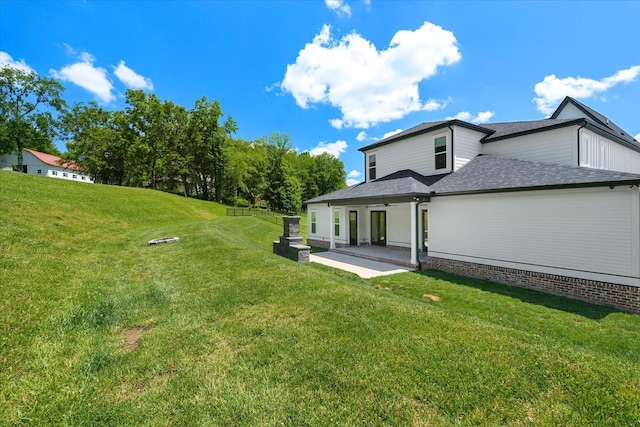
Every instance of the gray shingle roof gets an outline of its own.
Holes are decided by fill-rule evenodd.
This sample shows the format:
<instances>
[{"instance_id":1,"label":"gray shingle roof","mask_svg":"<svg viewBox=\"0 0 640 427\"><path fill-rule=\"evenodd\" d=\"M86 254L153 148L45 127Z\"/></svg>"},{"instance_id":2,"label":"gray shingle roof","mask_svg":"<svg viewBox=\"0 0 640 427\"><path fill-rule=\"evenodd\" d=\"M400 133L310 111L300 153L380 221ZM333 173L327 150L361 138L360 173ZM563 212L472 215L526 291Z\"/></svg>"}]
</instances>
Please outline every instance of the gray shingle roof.
<instances>
[{"instance_id":1,"label":"gray shingle roof","mask_svg":"<svg viewBox=\"0 0 640 427\"><path fill-rule=\"evenodd\" d=\"M495 132L483 138L481 142L490 142L514 136L520 134L524 134L537 132L554 128L567 126L572 124L572 122L582 122L584 119L542 119L544 120L508 122L498 123L488 123L481 125L484 127Z\"/></svg>"},{"instance_id":2,"label":"gray shingle roof","mask_svg":"<svg viewBox=\"0 0 640 427\"><path fill-rule=\"evenodd\" d=\"M430 194L432 185L447 175L444 174L429 176L423 176L411 170L403 170L370 182L366 182L342 189L335 192L319 196L306 201L305 204L314 203L331 202L364 199L410 197Z\"/></svg>"},{"instance_id":3,"label":"gray shingle roof","mask_svg":"<svg viewBox=\"0 0 640 427\"><path fill-rule=\"evenodd\" d=\"M604 170L576 167L547 163L526 161L489 155L479 155L457 171L434 184L431 189L437 195L457 193L503 191L530 189L550 187L585 186L623 184L640 184L640 174L634 174Z\"/></svg>"}]
</instances>

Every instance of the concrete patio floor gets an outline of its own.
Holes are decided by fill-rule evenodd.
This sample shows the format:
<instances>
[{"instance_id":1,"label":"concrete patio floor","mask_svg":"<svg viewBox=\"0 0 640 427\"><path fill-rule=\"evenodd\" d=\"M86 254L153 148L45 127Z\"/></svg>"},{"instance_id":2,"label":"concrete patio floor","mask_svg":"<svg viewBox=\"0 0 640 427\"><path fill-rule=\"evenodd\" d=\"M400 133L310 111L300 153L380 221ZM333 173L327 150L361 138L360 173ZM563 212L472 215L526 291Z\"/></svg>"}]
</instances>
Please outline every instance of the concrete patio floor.
<instances>
[{"instance_id":1,"label":"concrete patio floor","mask_svg":"<svg viewBox=\"0 0 640 427\"><path fill-rule=\"evenodd\" d=\"M405 250L374 246L355 246L332 250L327 252L321 252L310 255L310 261L351 272L363 278L369 278L415 270L415 266L411 265L411 252ZM420 253L420 260L423 261L427 258L424 253Z\"/></svg>"}]
</instances>

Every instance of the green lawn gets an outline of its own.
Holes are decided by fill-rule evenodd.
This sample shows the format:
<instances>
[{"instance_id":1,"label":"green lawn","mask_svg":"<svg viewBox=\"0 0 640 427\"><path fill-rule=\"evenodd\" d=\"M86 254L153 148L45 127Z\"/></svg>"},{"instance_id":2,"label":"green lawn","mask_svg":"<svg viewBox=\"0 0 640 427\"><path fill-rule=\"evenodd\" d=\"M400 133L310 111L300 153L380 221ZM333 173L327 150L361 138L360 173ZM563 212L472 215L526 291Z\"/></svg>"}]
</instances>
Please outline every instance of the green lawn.
<instances>
[{"instance_id":1,"label":"green lawn","mask_svg":"<svg viewBox=\"0 0 640 427\"><path fill-rule=\"evenodd\" d=\"M437 273L407 273L367 280L319 265L295 263L271 254L271 242L280 236L282 227L253 217L224 217L224 206L148 190L91 185L0 171L0 425L406 425L621 426L640 425L640 317L530 291ZM148 239L178 235L178 243L147 247Z\"/></svg>"}]
</instances>

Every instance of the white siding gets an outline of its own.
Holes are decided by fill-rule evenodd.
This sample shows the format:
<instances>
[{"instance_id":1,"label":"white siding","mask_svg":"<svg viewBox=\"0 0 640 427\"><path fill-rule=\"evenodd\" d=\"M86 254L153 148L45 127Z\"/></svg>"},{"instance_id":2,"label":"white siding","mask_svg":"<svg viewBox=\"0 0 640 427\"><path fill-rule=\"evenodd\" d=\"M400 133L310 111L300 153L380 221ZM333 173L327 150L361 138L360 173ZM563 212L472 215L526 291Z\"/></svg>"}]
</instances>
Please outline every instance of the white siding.
<instances>
[{"instance_id":1,"label":"white siding","mask_svg":"<svg viewBox=\"0 0 640 427\"><path fill-rule=\"evenodd\" d=\"M408 203L400 203L380 210L386 210L387 234L387 246L393 246L411 248L411 205Z\"/></svg>"},{"instance_id":2,"label":"white siding","mask_svg":"<svg viewBox=\"0 0 640 427\"><path fill-rule=\"evenodd\" d=\"M381 146L365 152L365 158L368 162L368 154L376 154L377 169L376 173L377 179L390 174L401 170L410 169L422 175L432 175L450 171L451 163L451 132L447 127L433 132L423 134ZM442 135L447 135L448 169L436 171L434 161L434 138Z\"/></svg>"},{"instance_id":3,"label":"white siding","mask_svg":"<svg viewBox=\"0 0 640 427\"><path fill-rule=\"evenodd\" d=\"M454 171L459 169L475 157L481 153L481 148L480 140L487 135L484 133L461 127L456 126L454 129Z\"/></svg>"},{"instance_id":4,"label":"white siding","mask_svg":"<svg viewBox=\"0 0 640 427\"><path fill-rule=\"evenodd\" d=\"M589 118L583 111L576 107L573 103L569 102L565 106L559 113L556 119L570 119L585 118Z\"/></svg>"},{"instance_id":5,"label":"white siding","mask_svg":"<svg viewBox=\"0 0 640 427\"><path fill-rule=\"evenodd\" d=\"M307 207L307 214L308 238L324 241L329 243L330 239L330 229L329 227L333 225L329 221L330 209L325 202L320 204L309 204ZM316 212L316 232L312 234L312 220L311 222L312 212Z\"/></svg>"},{"instance_id":6,"label":"white siding","mask_svg":"<svg viewBox=\"0 0 640 427\"><path fill-rule=\"evenodd\" d=\"M460 260L478 263L615 283L640 286L640 194L638 188L557 190L443 197L432 198L429 207L429 256Z\"/></svg>"},{"instance_id":7,"label":"white siding","mask_svg":"<svg viewBox=\"0 0 640 427\"><path fill-rule=\"evenodd\" d=\"M596 133L583 128L580 131L580 154L581 160L580 165L587 167L633 173L640 173L640 153L602 136Z\"/></svg>"},{"instance_id":8,"label":"white siding","mask_svg":"<svg viewBox=\"0 0 640 427\"><path fill-rule=\"evenodd\" d=\"M530 161L548 162L562 164L572 166L577 166L578 162L577 155L577 132L578 126L570 126L568 127L530 134L503 140L482 144L482 153Z\"/></svg>"}]
</instances>

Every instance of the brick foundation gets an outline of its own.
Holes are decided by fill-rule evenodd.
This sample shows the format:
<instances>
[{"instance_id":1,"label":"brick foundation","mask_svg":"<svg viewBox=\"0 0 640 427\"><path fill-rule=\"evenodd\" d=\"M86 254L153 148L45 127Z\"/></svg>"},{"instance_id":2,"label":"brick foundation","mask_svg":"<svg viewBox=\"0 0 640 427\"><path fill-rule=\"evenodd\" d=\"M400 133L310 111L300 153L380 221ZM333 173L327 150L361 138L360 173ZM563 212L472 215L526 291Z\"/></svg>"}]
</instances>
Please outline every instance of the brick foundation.
<instances>
[{"instance_id":1,"label":"brick foundation","mask_svg":"<svg viewBox=\"0 0 640 427\"><path fill-rule=\"evenodd\" d=\"M600 305L612 307L622 311L640 314L640 288L637 287L569 277L487 265L441 258L429 257L422 265L422 269L435 269L463 276L489 280L495 282L544 292Z\"/></svg>"}]
</instances>

